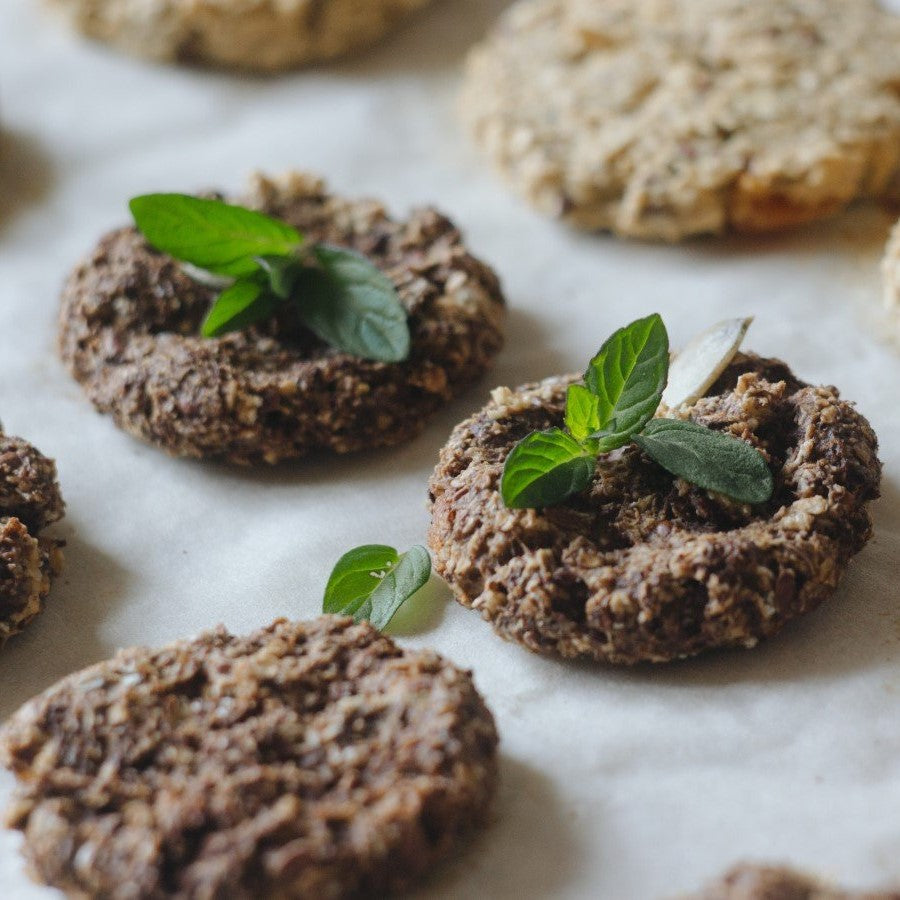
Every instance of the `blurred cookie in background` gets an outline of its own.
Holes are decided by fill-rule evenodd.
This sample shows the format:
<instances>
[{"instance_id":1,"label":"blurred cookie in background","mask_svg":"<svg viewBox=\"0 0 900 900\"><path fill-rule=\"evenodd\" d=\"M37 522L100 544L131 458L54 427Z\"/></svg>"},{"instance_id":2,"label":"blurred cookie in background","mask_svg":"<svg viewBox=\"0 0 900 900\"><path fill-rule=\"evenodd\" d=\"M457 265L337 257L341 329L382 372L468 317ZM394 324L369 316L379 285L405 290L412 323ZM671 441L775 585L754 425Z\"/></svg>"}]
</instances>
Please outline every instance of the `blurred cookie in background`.
<instances>
[{"instance_id":1,"label":"blurred cookie in background","mask_svg":"<svg viewBox=\"0 0 900 900\"><path fill-rule=\"evenodd\" d=\"M49 7L64 15L73 27L90 37L111 44L128 53L163 61L177 61L264 72L274 72L336 57L373 43L409 13L426 5L428 0L227 0L44 0Z\"/></svg>"},{"instance_id":2,"label":"blurred cookie in background","mask_svg":"<svg viewBox=\"0 0 900 900\"><path fill-rule=\"evenodd\" d=\"M753 4L727 0L519 0L469 58L461 103L462 116L478 143L510 184L539 210L578 227L649 240L675 241L703 233L772 231L831 216L856 199L900 196L900 20L870 0L788 0Z\"/></svg>"}]
</instances>

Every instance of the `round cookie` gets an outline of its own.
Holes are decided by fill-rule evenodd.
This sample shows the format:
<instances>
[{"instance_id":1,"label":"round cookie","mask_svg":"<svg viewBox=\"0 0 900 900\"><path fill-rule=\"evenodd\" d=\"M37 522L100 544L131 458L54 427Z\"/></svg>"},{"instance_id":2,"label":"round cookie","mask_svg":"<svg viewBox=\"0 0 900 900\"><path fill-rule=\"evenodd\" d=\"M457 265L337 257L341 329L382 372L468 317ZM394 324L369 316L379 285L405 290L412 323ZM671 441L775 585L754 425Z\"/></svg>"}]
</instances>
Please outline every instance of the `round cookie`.
<instances>
[{"instance_id":1,"label":"round cookie","mask_svg":"<svg viewBox=\"0 0 900 900\"><path fill-rule=\"evenodd\" d=\"M0 646L12 635L20 632L42 610L44 601L50 589L51 578L59 572L62 563L61 542L40 534L45 527L61 519L64 513L64 503L61 496L54 462L22 439L4 434L0 427Z\"/></svg>"},{"instance_id":2,"label":"round cookie","mask_svg":"<svg viewBox=\"0 0 900 900\"><path fill-rule=\"evenodd\" d=\"M285 310L280 317L245 331L210 339L199 337L199 326L214 297L214 291L188 276L173 259L150 248L133 227L108 234L70 277L63 293L59 338L62 357L99 411L112 414L120 427L176 455L223 458L235 463L275 462L325 448L340 453L406 442L421 430L427 417L485 372L502 344L503 299L495 273L467 252L453 223L432 209L414 211L406 221L393 221L378 202L345 200L328 193L319 179L294 173L274 181L258 175L240 203L287 221L313 240L345 246L364 254L392 280L409 315L412 347L408 360L394 364L374 362L341 353L321 343Z\"/></svg>"},{"instance_id":3,"label":"round cookie","mask_svg":"<svg viewBox=\"0 0 900 900\"><path fill-rule=\"evenodd\" d=\"M610 230L624 236L671 241L702 233L770 231L828 216L859 198L900 196L900 19L881 9L874 0L783 0L777 3L712 0L519 0L503 17L489 38L470 55L461 102L462 114L478 142L513 186L540 210L582 228Z\"/></svg>"},{"instance_id":4,"label":"round cookie","mask_svg":"<svg viewBox=\"0 0 900 900\"><path fill-rule=\"evenodd\" d=\"M428 0L235 0L44 0L51 8L63 14L72 26L88 36L116 46L129 53L158 60L188 62L264 72L272 72L332 58L375 42L408 14L427 5Z\"/></svg>"},{"instance_id":5,"label":"round cookie","mask_svg":"<svg viewBox=\"0 0 900 900\"><path fill-rule=\"evenodd\" d=\"M25 833L24 849L32 870L43 881L78 896L129 897L322 897L377 896L404 887L450 853L483 820L495 787L497 737L493 721L469 675L432 652L405 651L370 627L345 618L327 617L303 624L280 620L243 638L220 629L156 650L136 648L68 677L20 709L0 731L0 756L20 779L7 819Z\"/></svg>"},{"instance_id":6,"label":"round cookie","mask_svg":"<svg viewBox=\"0 0 900 900\"><path fill-rule=\"evenodd\" d=\"M900 900L900 891L851 892L828 886L818 880L784 867L741 864L728 871L722 878L707 886L698 893L687 896L682 900Z\"/></svg>"},{"instance_id":7,"label":"round cookie","mask_svg":"<svg viewBox=\"0 0 900 900\"><path fill-rule=\"evenodd\" d=\"M780 630L785 623L817 606L833 592L846 565L870 537L871 525L865 504L878 495L881 471L875 436L867 422L830 387L808 387L778 361L740 353L706 394L682 414L700 424L746 440L763 452L776 480L771 502L752 507L700 489L669 474L632 444L600 459L591 487L560 506L538 510L507 510L498 491L503 466L511 448L531 431L562 425L566 388L577 376L553 378L517 389L497 388L490 404L455 429L430 482L432 517L429 538L437 571L450 583L458 601L479 611L501 635L540 653L625 664L669 661L719 647L748 647Z\"/></svg>"}]
</instances>

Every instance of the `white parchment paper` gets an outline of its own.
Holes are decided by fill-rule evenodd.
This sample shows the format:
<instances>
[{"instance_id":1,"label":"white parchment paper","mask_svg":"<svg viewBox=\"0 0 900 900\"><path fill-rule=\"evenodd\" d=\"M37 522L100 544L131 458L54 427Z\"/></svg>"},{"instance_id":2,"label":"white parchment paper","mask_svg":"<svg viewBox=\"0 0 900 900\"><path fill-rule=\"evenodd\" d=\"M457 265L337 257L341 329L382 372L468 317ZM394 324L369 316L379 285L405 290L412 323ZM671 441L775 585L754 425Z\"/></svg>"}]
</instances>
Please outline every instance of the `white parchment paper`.
<instances>
[{"instance_id":1,"label":"white parchment paper","mask_svg":"<svg viewBox=\"0 0 900 900\"><path fill-rule=\"evenodd\" d=\"M491 387L578 369L613 329L653 310L664 314L676 347L717 318L756 315L747 347L788 360L802 378L839 385L870 419L882 441L885 497L874 506L876 538L854 563L834 599L763 647L661 668L624 671L543 660L495 637L489 626L435 589L424 614L396 629L406 645L430 645L473 670L502 731L502 783L495 824L420 892L429 898L655 898L694 888L737 859L785 860L857 887L900 882L900 415L900 354L881 339L877 263L892 217L877 208L860 208L830 223L773 239L704 241L670 249L577 234L542 219L505 191L459 131L453 110L460 58L505 3L494 0L448 0L410 22L388 42L350 62L267 80L157 66L126 58L68 35L31 3L0 0L0 118L5 132L0 170L0 417L8 432L24 436L57 460L69 514L57 532L68 541L66 568L42 617L0 652L0 718L62 676L134 643L160 644L222 622L241 633L279 616L312 617L319 609L322 586L337 556L356 544L383 540L405 548L425 537L425 482L452 425L484 402ZM236 189L253 168L277 172L292 167L319 171L344 193L378 195L400 214L413 205L436 203L462 225L473 249L498 268L509 299L508 345L490 376L431 422L423 436L402 449L254 471L175 460L129 438L93 410L54 355L55 323L60 281L104 230L127 221L126 199L151 190ZM56 896L26 879L17 851L18 836L0 832L0 897L27 900ZM0 801L5 800L11 779L1 777Z\"/></svg>"}]
</instances>

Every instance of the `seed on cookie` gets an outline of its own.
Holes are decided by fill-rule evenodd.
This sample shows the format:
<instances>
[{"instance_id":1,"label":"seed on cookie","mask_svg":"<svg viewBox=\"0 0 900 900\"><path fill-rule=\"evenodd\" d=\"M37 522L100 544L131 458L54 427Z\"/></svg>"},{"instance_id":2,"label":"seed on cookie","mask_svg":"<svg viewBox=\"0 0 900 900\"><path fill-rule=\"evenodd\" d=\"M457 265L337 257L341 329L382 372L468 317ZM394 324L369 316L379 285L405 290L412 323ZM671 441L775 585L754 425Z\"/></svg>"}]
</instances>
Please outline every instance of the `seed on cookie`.
<instances>
[{"instance_id":1,"label":"seed on cookie","mask_svg":"<svg viewBox=\"0 0 900 900\"><path fill-rule=\"evenodd\" d=\"M370 627L347 618L326 617L302 624L282 620L242 638L220 629L156 650L136 648L68 677L20 709L0 731L0 756L20 781L6 819L24 833L24 851L37 878L72 895L115 898L156 897L373 897L404 888L457 848L458 843L484 821L497 780L497 736L494 723L470 676L430 651L405 651Z\"/></svg>"},{"instance_id":2,"label":"seed on cookie","mask_svg":"<svg viewBox=\"0 0 900 900\"><path fill-rule=\"evenodd\" d=\"M876 891L849 891L830 886L812 877L782 866L768 866L749 864L741 864L734 867L718 880L708 885L698 893L685 896L681 900L900 900L900 890Z\"/></svg>"},{"instance_id":3,"label":"seed on cookie","mask_svg":"<svg viewBox=\"0 0 900 900\"><path fill-rule=\"evenodd\" d=\"M469 60L460 110L476 140L511 184L540 210L579 227L612 231L628 237L672 241L703 233L771 231L829 216L859 198L900 197L900 19L871 0L787 0L751 3L734 0L518 0Z\"/></svg>"},{"instance_id":4,"label":"seed on cookie","mask_svg":"<svg viewBox=\"0 0 900 900\"><path fill-rule=\"evenodd\" d=\"M257 0L209 0L187 3L182 0L45 0L52 9L62 14L75 29L94 39L107 42L132 55L165 61L176 61L263 72L274 72L336 57L374 43L410 13L425 6L430 0L299 0L264 2Z\"/></svg>"},{"instance_id":5,"label":"seed on cookie","mask_svg":"<svg viewBox=\"0 0 900 900\"><path fill-rule=\"evenodd\" d=\"M322 334L341 344L322 323L321 290L308 328L292 304L274 304L272 314L243 328L206 339L199 332L220 290L167 254L154 249L134 227L109 233L70 276L63 295L59 338L62 357L99 411L112 415L119 426L175 455L219 458L238 463L275 462L323 449L341 453L406 442L420 431L428 417L486 371L501 346L505 305L497 278L490 268L468 253L454 224L433 209L418 210L402 221L392 219L377 201L343 199L327 192L320 179L295 173L274 180L257 175L240 204L273 217L304 239L333 270L373 272L395 297L408 331L406 359L391 363L343 352L316 336ZM359 328L338 329L344 337L380 333L359 320ZM354 304L365 307L372 294L370 285L350 297ZM299 304L308 296L303 281L296 290Z\"/></svg>"},{"instance_id":6,"label":"seed on cookie","mask_svg":"<svg viewBox=\"0 0 900 900\"><path fill-rule=\"evenodd\" d=\"M530 435L560 432L566 422L567 396L576 376L555 377L515 389L497 388L486 408L456 427L430 481L432 521L429 536L435 568L450 584L459 603L478 610L501 635L540 653L625 664L669 661L721 647L751 647L832 595L850 558L862 548L872 532L866 504L878 495L881 471L875 435L866 420L831 387L813 387L801 381L780 361L739 352L699 400L677 410L677 419L738 440L764 460L772 480L757 502L743 502L678 477L655 460L640 434L607 454L586 451L591 467L582 483L547 478L548 493L569 499L541 508L509 509L500 490L512 449ZM673 423L672 418L651 419L643 435L656 423Z\"/></svg>"},{"instance_id":7,"label":"seed on cookie","mask_svg":"<svg viewBox=\"0 0 900 900\"><path fill-rule=\"evenodd\" d=\"M64 504L60 492L54 462L22 439L4 434L0 427L0 646L12 635L21 631L42 609L50 588L51 580L60 570L62 562L61 541L42 535L43 529L64 517Z\"/></svg>"}]
</instances>

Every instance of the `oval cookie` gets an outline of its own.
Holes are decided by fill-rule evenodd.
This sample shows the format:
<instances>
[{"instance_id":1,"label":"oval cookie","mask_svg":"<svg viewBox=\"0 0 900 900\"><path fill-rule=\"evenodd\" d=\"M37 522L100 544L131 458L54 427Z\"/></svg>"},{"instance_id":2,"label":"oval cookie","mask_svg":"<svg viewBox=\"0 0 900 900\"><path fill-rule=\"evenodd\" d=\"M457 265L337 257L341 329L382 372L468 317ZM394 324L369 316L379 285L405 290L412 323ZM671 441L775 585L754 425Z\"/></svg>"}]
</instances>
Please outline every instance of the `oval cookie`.
<instances>
[{"instance_id":1,"label":"oval cookie","mask_svg":"<svg viewBox=\"0 0 900 900\"><path fill-rule=\"evenodd\" d=\"M786 0L750 3L738 0L518 0L469 60L461 104L462 115L479 143L509 182L540 210L583 228L610 230L629 237L671 241L702 233L769 231L829 216L858 198L900 197L900 20L869 0Z\"/></svg>"},{"instance_id":2,"label":"oval cookie","mask_svg":"<svg viewBox=\"0 0 900 900\"><path fill-rule=\"evenodd\" d=\"M428 0L227 0L45 0L49 7L61 14L72 26L89 37L106 42L134 55L166 61L179 61L266 72L292 68L344 54L375 42L408 14L428 4Z\"/></svg>"},{"instance_id":3,"label":"oval cookie","mask_svg":"<svg viewBox=\"0 0 900 900\"><path fill-rule=\"evenodd\" d=\"M881 471L875 436L865 419L831 387L813 387L800 382L782 362L740 353L709 391L685 413L695 422L748 441L763 453L776 480L771 502L751 507L691 485L666 472L633 444L600 458L590 488L558 507L511 511L502 502L498 486L506 458L514 445L532 431L562 425L566 388L577 376L553 378L514 390L498 388L487 406L455 429L430 482L432 517L429 538L437 571L450 583L459 602L478 610L499 634L540 653L626 664L669 661L719 647L749 647L779 631L787 622L817 606L833 592L848 561L869 540L871 525L866 504L878 495Z\"/></svg>"},{"instance_id":4,"label":"oval cookie","mask_svg":"<svg viewBox=\"0 0 900 900\"><path fill-rule=\"evenodd\" d=\"M208 340L199 336L199 326L215 295L212 289L189 277L173 259L152 249L132 227L109 233L71 275L63 293L59 339L62 357L99 411L112 415L119 427L175 455L219 458L238 463L276 462L324 449L341 453L406 442L420 431L428 417L486 371L501 346L505 306L497 278L488 267L468 253L454 224L433 209L418 210L402 221L393 220L378 202L344 199L329 193L319 179L295 173L274 181L258 175L240 203L289 222L313 241L324 241L362 252L392 280L409 315L413 350L401 364L367 361L327 347L290 316L290 311L259 326Z\"/></svg>"},{"instance_id":5,"label":"oval cookie","mask_svg":"<svg viewBox=\"0 0 900 900\"><path fill-rule=\"evenodd\" d=\"M497 738L493 720L468 675L433 653L405 651L364 623L329 616L304 624L280 620L245 637L234 637L221 629L156 650L133 649L67 678L21 708L0 731L0 755L19 779L18 791L6 818L24 833L24 851L39 879L74 895L115 898L156 897L322 897L377 896L404 887L456 848L458 841L482 821L495 787Z\"/></svg>"}]
</instances>

